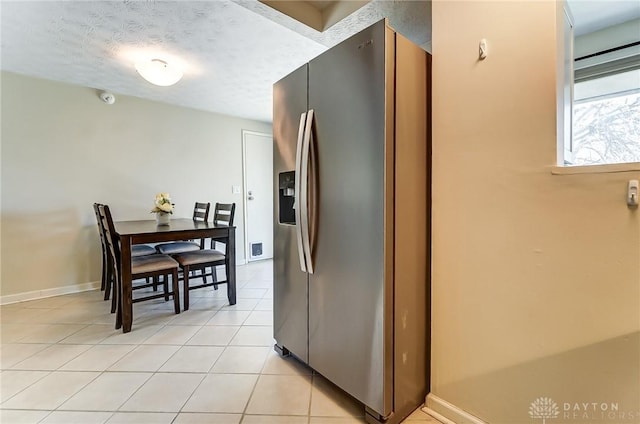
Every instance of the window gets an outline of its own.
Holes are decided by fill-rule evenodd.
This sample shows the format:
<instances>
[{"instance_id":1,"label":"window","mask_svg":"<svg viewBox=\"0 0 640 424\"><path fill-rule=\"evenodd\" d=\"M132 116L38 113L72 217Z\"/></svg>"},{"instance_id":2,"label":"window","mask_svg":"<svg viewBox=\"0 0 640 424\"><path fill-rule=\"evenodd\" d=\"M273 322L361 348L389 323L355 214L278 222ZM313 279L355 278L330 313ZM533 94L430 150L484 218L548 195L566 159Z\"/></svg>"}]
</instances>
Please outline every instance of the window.
<instances>
[{"instance_id":1,"label":"window","mask_svg":"<svg viewBox=\"0 0 640 424\"><path fill-rule=\"evenodd\" d=\"M564 121L564 128L559 128L563 145L559 150L559 163L566 166L615 164L640 162L640 19L635 19L574 38L572 13L565 11L564 22L564 109L559 109L559 119Z\"/></svg>"},{"instance_id":2,"label":"window","mask_svg":"<svg viewBox=\"0 0 640 424\"><path fill-rule=\"evenodd\" d=\"M565 159L565 164L576 165L640 162L640 69L596 79L574 83L573 123L571 147Z\"/></svg>"}]
</instances>

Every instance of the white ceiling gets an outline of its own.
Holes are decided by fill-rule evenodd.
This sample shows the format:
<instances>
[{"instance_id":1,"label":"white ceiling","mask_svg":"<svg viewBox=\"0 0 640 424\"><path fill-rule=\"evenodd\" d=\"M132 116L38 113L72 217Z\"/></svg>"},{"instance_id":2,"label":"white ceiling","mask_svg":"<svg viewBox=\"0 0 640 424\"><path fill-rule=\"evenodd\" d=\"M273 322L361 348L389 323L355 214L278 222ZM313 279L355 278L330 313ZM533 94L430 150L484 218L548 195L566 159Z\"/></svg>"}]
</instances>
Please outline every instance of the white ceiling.
<instances>
[{"instance_id":1,"label":"white ceiling","mask_svg":"<svg viewBox=\"0 0 640 424\"><path fill-rule=\"evenodd\" d=\"M182 1L4 1L0 2L1 28L1 70L104 90L119 94L130 95L198 109L264 121L272 121L272 84L333 45L388 15L392 24L411 32L414 41L424 44L430 41L430 8L428 2L407 2L399 6L396 2L374 1L324 32L320 33L254 0ZM175 61L184 68L184 78L173 87L157 87L143 80L136 72L133 63L142 57L158 57Z\"/></svg>"},{"instance_id":2,"label":"white ceiling","mask_svg":"<svg viewBox=\"0 0 640 424\"><path fill-rule=\"evenodd\" d=\"M568 0L569 7L574 19L575 34L577 36L597 31L604 28L631 20L640 18L640 0ZM640 30L637 38L640 40Z\"/></svg>"},{"instance_id":3,"label":"white ceiling","mask_svg":"<svg viewBox=\"0 0 640 424\"><path fill-rule=\"evenodd\" d=\"M430 51L431 33L430 1L374 0L325 31L321 33L255 0L177 1L11 1L1 0L0 5L1 36L0 41L0 69L26 75L110 91L116 94L129 95L207 111L270 122L272 114L272 84L325 50L384 17L388 17L392 26L425 49ZM640 1L588 0L571 0L570 4L578 30L586 25L590 28L597 27L599 18L607 18L607 23L631 19L630 13L640 17ZM184 68L185 77L172 87L156 87L141 79L132 64L141 57L158 57L175 61Z\"/></svg>"}]
</instances>

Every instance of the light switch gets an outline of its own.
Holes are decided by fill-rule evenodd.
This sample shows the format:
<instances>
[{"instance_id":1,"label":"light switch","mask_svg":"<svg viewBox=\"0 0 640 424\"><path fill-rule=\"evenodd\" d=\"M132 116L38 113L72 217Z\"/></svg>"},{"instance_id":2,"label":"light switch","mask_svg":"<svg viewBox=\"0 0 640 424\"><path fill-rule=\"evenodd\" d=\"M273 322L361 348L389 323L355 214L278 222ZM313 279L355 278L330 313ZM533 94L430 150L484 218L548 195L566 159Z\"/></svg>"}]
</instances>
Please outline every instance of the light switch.
<instances>
[{"instance_id":1,"label":"light switch","mask_svg":"<svg viewBox=\"0 0 640 424\"><path fill-rule=\"evenodd\" d=\"M235 194L241 194L241 187L236 185L233 185L232 188L232 193Z\"/></svg>"}]
</instances>

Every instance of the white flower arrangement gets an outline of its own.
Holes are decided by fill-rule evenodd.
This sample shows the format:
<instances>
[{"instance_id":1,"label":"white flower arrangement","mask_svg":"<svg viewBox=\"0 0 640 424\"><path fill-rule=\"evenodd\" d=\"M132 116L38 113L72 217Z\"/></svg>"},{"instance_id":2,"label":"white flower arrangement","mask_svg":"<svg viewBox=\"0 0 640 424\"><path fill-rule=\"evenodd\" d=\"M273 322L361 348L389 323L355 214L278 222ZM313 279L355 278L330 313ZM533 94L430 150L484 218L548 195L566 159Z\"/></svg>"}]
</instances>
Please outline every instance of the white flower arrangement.
<instances>
[{"instance_id":1,"label":"white flower arrangement","mask_svg":"<svg viewBox=\"0 0 640 424\"><path fill-rule=\"evenodd\" d=\"M172 214L173 212L174 205L171 200L169 193L158 193L155 198L154 208L151 211L151 213L165 213Z\"/></svg>"}]
</instances>

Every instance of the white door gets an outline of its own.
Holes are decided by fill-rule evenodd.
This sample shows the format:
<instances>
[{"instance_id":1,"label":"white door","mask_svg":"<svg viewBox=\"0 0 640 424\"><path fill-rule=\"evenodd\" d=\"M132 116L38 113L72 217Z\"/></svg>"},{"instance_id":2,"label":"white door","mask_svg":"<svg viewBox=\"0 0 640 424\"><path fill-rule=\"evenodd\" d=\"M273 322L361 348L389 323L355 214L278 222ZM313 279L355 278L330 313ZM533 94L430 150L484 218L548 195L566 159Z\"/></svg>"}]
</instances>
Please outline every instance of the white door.
<instances>
[{"instance_id":1,"label":"white door","mask_svg":"<svg viewBox=\"0 0 640 424\"><path fill-rule=\"evenodd\" d=\"M247 261L252 261L272 258L273 254L273 143L271 134L261 133L243 130L243 141L244 189L245 221L246 225L245 234L245 249Z\"/></svg>"}]
</instances>

